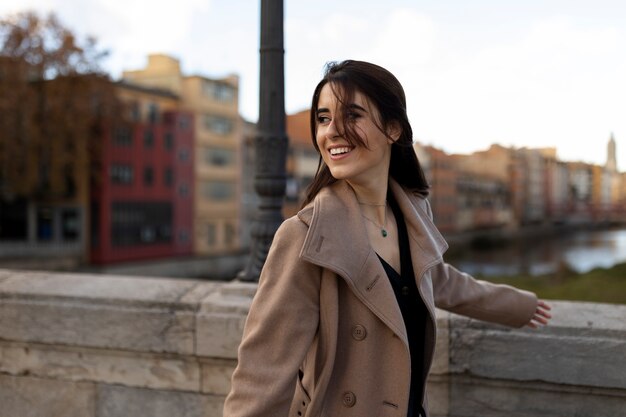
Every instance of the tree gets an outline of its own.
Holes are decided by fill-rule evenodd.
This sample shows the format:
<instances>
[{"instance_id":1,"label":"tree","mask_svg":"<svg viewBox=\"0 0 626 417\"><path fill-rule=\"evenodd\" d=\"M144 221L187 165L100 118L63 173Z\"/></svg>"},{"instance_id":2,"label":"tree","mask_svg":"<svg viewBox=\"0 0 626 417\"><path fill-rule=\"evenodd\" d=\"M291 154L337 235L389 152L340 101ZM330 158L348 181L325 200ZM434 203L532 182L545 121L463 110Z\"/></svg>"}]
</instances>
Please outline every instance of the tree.
<instances>
[{"instance_id":1,"label":"tree","mask_svg":"<svg viewBox=\"0 0 626 417\"><path fill-rule=\"evenodd\" d=\"M0 20L0 200L20 198L52 203L72 199L87 203L89 185L100 157L99 144L102 136L99 128L106 119L115 116L116 102L113 85L101 69L100 62L108 53L98 49L96 40L89 37L81 41L52 14L42 18L33 12L23 12Z\"/></svg>"}]
</instances>

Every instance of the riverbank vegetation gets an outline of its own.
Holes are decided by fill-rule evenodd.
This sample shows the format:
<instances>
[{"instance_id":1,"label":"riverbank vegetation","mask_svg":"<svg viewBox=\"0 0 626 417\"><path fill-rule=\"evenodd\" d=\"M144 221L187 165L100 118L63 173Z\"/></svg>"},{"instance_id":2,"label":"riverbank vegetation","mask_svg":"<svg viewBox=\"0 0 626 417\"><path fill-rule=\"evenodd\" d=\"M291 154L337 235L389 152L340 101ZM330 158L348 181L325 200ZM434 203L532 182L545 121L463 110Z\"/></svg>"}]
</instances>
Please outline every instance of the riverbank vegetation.
<instances>
[{"instance_id":1,"label":"riverbank vegetation","mask_svg":"<svg viewBox=\"0 0 626 417\"><path fill-rule=\"evenodd\" d=\"M620 263L611 268L597 268L585 273L579 274L565 267L560 268L557 272L538 276L521 275L502 277L476 277L493 282L509 284L519 288L526 289L537 293L540 298L550 299L626 304L626 263Z\"/></svg>"}]
</instances>

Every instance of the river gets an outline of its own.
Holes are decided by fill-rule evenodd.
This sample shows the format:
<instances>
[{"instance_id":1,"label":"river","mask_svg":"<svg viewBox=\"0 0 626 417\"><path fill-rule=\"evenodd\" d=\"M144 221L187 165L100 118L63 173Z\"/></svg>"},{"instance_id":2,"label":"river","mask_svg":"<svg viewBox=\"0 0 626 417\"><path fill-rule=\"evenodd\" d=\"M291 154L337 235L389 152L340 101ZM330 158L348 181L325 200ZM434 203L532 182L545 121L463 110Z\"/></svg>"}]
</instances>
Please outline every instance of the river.
<instances>
[{"instance_id":1,"label":"river","mask_svg":"<svg viewBox=\"0 0 626 417\"><path fill-rule=\"evenodd\" d=\"M626 262L626 228L604 230L581 230L564 233L558 236L551 236L510 242L499 247L486 250L468 248L447 259L450 263L461 270L473 275L492 276L507 276L521 274L539 275L554 272L565 265L578 273L584 273L598 267L609 268L617 264Z\"/></svg>"}]
</instances>

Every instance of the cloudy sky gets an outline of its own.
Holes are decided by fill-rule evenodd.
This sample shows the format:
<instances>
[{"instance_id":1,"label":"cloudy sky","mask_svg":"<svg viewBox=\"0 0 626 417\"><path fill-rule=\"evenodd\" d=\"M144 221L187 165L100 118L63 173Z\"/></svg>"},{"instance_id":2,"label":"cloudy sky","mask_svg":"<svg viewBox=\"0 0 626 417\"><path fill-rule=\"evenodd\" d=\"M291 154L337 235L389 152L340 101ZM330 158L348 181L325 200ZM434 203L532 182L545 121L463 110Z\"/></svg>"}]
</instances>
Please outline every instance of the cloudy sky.
<instances>
[{"instance_id":1,"label":"cloudy sky","mask_svg":"<svg viewBox=\"0 0 626 417\"><path fill-rule=\"evenodd\" d=\"M605 163L608 137L613 133L617 142L619 168L626 172L626 3L621 0L384 0L285 0L285 33L286 109L289 114L306 108L326 62L351 58L373 61L389 69L400 79L407 93L409 114L417 140L451 152L467 153L486 148L492 143L522 147L557 146L560 159ZM81 35L94 35L111 54L103 64L115 79L126 69L143 68L148 53L169 53L180 59L184 73L216 77L235 72L241 76L241 115L255 122L258 115L258 90L259 0L178 0L171 2L140 0L24 0L0 2L0 15L22 10L55 11L65 25Z\"/></svg>"}]
</instances>

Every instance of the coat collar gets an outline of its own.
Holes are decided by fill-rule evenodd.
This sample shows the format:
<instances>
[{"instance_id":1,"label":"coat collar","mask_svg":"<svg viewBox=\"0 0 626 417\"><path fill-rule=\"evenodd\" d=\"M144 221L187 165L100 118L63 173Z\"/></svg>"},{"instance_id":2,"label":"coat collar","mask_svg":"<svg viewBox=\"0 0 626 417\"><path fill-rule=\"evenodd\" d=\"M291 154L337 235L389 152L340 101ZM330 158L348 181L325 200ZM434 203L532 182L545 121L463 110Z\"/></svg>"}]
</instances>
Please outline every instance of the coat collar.
<instances>
[{"instance_id":1,"label":"coat collar","mask_svg":"<svg viewBox=\"0 0 626 417\"><path fill-rule=\"evenodd\" d=\"M298 216L309 228L300 255L302 259L329 269L343 277L349 286L359 298L393 330L406 341L406 334L401 314L385 272L376 254L368 242L367 232L354 191L345 181L339 181L322 189L312 203L299 212ZM421 277L425 270L441 260L443 254L447 248L447 244L429 217L427 203L423 198L406 192L396 181L390 180L390 188L404 216L410 240L412 261L417 281Z\"/></svg>"}]
</instances>

